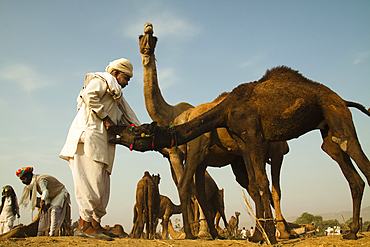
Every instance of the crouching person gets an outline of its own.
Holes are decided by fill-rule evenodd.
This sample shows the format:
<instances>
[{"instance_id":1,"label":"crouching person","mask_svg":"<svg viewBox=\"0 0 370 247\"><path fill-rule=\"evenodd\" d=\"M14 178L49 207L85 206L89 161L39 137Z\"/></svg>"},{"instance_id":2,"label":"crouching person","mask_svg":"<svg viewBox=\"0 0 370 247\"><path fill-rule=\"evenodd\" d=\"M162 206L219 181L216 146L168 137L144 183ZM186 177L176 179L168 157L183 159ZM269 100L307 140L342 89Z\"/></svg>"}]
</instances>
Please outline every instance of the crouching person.
<instances>
[{"instance_id":1,"label":"crouching person","mask_svg":"<svg viewBox=\"0 0 370 247\"><path fill-rule=\"evenodd\" d=\"M38 228L38 236L43 235L49 228L49 236L53 236L57 235L65 217L67 204L70 204L70 197L69 193L63 184L54 177L49 175L43 175L33 174L33 167L25 167L16 171L16 175L21 179L22 183L26 185L24 188L19 204L26 208L30 203L30 210L32 211L35 209L37 201L37 191L41 196L40 209L42 210Z\"/></svg>"}]
</instances>

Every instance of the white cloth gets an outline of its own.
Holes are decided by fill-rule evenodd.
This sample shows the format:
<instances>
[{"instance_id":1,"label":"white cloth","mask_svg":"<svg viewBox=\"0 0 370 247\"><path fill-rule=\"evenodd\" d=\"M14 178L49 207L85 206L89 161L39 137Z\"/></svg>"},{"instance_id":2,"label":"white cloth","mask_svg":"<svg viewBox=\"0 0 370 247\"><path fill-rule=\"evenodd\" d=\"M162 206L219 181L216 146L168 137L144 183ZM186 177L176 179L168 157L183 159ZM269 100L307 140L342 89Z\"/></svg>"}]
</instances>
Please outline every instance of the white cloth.
<instances>
[{"instance_id":1,"label":"white cloth","mask_svg":"<svg viewBox=\"0 0 370 247\"><path fill-rule=\"evenodd\" d=\"M45 231L49 231L49 236L55 236L58 232L65 218L66 209L68 204L66 200L65 202L64 200L63 207L59 206L60 205L52 206L45 212L41 212L38 228L38 236L43 236L45 232Z\"/></svg>"},{"instance_id":2,"label":"white cloth","mask_svg":"<svg viewBox=\"0 0 370 247\"><path fill-rule=\"evenodd\" d=\"M85 86L78 96L78 112L70 127L66 142L59 156L67 161L75 155L77 148L79 142L85 143L84 147L84 151L87 156L95 161L106 164L106 170L110 173L112 172L115 150L115 145L108 142L116 136L107 131L102 120L108 115L115 124L124 124L129 125L132 123L136 125L141 125L136 116L122 95L121 88L115 78L109 73L104 72L100 73L88 74L85 79Z\"/></svg>"},{"instance_id":3,"label":"white cloth","mask_svg":"<svg viewBox=\"0 0 370 247\"><path fill-rule=\"evenodd\" d=\"M12 229L15 220L15 216L13 213L12 205L10 197L7 197L4 202L4 205L0 215L0 234L6 233ZM16 207L18 207L17 200L16 201Z\"/></svg>"},{"instance_id":4,"label":"white cloth","mask_svg":"<svg viewBox=\"0 0 370 247\"><path fill-rule=\"evenodd\" d=\"M37 175L35 173L33 176L30 184L25 186L23 190L19 205L25 207L23 208L27 208L29 202L31 202L29 212L31 212L35 209L36 205L37 197L37 186L36 179ZM31 191L32 193L31 197L30 196L30 195Z\"/></svg>"},{"instance_id":5,"label":"white cloth","mask_svg":"<svg viewBox=\"0 0 370 247\"><path fill-rule=\"evenodd\" d=\"M103 163L94 161L84 153L84 144L78 143L77 151L73 158L68 159L73 178L74 184L76 201L79 208L79 214L82 219L89 222L93 219L99 222L102 217L106 214L106 208L108 204L110 192L110 175L104 167Z\"/></svg>"}]
</instances>

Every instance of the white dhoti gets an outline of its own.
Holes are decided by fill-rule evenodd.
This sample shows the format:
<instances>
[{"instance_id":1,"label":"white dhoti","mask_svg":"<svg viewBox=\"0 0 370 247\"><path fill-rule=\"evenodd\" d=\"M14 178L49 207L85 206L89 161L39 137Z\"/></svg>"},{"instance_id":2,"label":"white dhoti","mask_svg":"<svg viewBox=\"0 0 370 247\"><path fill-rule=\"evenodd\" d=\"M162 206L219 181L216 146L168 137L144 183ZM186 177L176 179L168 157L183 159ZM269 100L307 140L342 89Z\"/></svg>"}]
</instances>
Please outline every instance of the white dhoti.
<instances>
[{"instance_id":1,"label":"white dhoti","mask_svg":"<svg viewBox=\"0 0 370 247\"><path fill-rule=\"evenodd\" d=\"M78 143L77 150L73 158L69 158L69 164L73 177L75 192L75 196L79 209L79 215L84 221L91 222L93 219L100 223L101 219L106 213L106 208L108 204L110 192L110 175L106 169L105 164L96 161L86 156L84 152L84 143Z\"/></svg>"},{"instance_id":2,"label":"white dhoti","mask_svg":"<svg viewBox=\"0 0 370 247\"><path fill-rule=\"evenodd\" d=\"M67 201L65 201L62 208L60 205L52 206L45 212L41 213L38 227L38 231L37 235L39 236L43 236L46 231L49 231L49 236L57 236L60 228L65 218L66 210L67 205L68 205Z\"/></svg>"},{"instance_id":3,"label":"white dhoti","mask_svg":"<svg viewBox=\"0 0 370 247\"><path fill-rule=\"evenodd\" d=\"M6 219L5 220L0 222L0 234L6 233L7 232L11 230L13 226L15 220L15 216L11 217L10 217Z\"/></svg>"}]
</instances>

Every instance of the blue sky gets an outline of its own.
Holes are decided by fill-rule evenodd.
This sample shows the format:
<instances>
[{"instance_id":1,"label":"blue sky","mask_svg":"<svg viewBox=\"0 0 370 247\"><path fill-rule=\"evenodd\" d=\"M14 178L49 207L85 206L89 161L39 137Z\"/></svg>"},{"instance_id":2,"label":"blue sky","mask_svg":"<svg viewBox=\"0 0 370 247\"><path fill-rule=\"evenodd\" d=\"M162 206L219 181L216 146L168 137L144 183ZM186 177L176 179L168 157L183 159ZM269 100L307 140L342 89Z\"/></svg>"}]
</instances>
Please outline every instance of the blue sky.
<instances>
[{"instance_id":1,"label":"blue sky","mask_svg":"<svg viewBox=\"0 0 370 247\"><path fill-rule=\"evenodd\" d=\"M35 166L35 173L53 175L65 184L72 196L72 211L73 221L78 220L78 210L74 198L74 190L71 173L67 162L58 157L65 140L70 125L76 113L76 97L83 85L85 73L103 70L110 61L122 57L129 59L134 65L134 75L128 87L124 89L124 95L142 123L152 122L144 106L141 58L137 40L146 22L153 22L155 34L159 39L156 50L157 66L160 86L165 100L171 104L186 102L196 105L211 101L224 91L230 91L241 83L257 80L270 68L281 65L285 65L299 71L305 76L328 86L346 100L356 101L370 108L370 1L360 1L152 1L39 1L4 0L0 2L0 86L0 110L2 117L0 124L0 186L11 184L20 197L23 186L15 174L16 169L25 166ZM353 210L349 187L337 164L321 150L321 138L318 131L314 131L289 142L291 152L285 157L281 175L282 193L282 209L285 216L298 216L304 212L320 214ZM159 153L149 152L145 153L133 152L122 146L118 146L111 181L111 196L107 215L103 218L102 225L120 223L128 233L132 226L132 209L135 202L136 185L144 171L161 174L160 193L170 197L174 203L179 203L176 189L170 175L169 164ZM228 220L235 211L241 211L240 222L250 221L242 202L242 195L229 167L208 169L219 187L225 189L226 213ZM354 122L364 152L370 157L370 118L352 108ZM366 185L362 207L370 206L369 186ZM32 217L23 209L20 222L29 223Z\"/></svg>"}]
</instances>

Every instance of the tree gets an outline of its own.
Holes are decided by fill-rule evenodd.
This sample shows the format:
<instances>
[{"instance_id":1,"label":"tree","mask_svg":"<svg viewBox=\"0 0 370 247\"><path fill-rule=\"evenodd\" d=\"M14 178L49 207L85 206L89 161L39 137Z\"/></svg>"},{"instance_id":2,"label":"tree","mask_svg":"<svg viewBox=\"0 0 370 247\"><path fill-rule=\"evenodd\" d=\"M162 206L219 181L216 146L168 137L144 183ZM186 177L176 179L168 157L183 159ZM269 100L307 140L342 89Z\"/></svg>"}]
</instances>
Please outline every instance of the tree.
<instances>
[{"instance_id":1,"label":"tree","mask_svg":"<svg viewBox=\"0 0 370 247\"><path fill-rule=\"evenodd\" d=\"M323 220L322 216L317 215L317 216L312 215L307 212L304 212L299 218L298 217L294 223L299 224L306 224L315 223L316 227L317 226L321 224Z\"/></svg>"}]
</instances>

